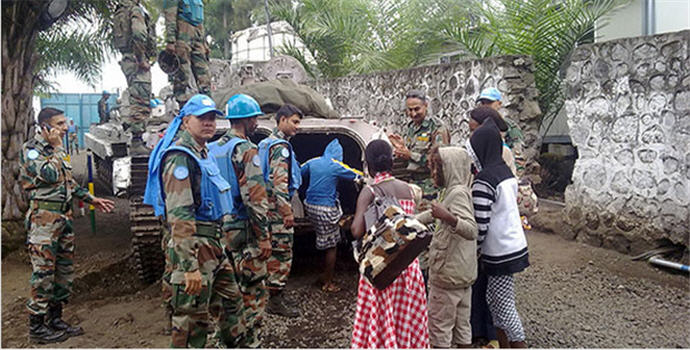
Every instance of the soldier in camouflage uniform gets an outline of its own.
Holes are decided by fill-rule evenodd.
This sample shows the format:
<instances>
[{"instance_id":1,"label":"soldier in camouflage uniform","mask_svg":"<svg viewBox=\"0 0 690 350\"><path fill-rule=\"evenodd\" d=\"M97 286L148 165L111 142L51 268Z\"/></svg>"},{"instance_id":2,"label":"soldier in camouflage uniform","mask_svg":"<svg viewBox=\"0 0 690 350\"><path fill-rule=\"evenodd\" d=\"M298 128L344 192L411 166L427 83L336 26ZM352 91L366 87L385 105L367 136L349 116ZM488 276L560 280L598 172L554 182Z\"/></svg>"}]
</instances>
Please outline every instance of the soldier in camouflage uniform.
<instances>
[{"instance_id":1,"label":"soldier in camouflage uniform","mask_svg":"<svg viewBox=\"0 0 690 350\"><path fill-rule=\"evenodd\" d=\"M155 57L155 29L150 17L145 8L140 4L140 0L119 0L113 20L113 31L114 45L122 53L122 59L119 63L127 81L129 97L129 108L124 113L132 135L130 155L148 154L148 150L145 146L141 136L145 130L147 121L151 113L150 101L151 97L151 83L150 60Z\"/></svg>"},{"instance_id":2,"label":"soldier in camouflage uniform","mask_svg":"<svg viewBox=\"0 0 690 350\"><path fill-rule=\"evenodd\" d=\"M42 109L38 116L39 127L34 137L24 144L20 157L21 164L19 182L28 195L30 205L25 218L25 224L28 232L26 241L32 266L31 284L31 295L27 303L30 316L29 338L32 342L49 343L62 341L69 337L83 334L81 327L73 327L62 320L62 304L67 302L72 290L74 275L73 261L75 236L72 230L72 195L91 204L103 212L110 212L114 206L112 201L95 197L89 194L87 189L80 187L73 177L71 164L65 160L66 154L62 144L68 126L63 111L51 107Z\"/></svg>"},{"instance_id":3,"label":"soldier in camouflage uniform","mask_svg":"<svg viewBox=\"0 0 690 350\"><path fill-rule=\"evenodd\" d=\"M109 111L108 100L110 98L110 94L107 90L103 90L102 95L98 102L98 106L99 122L101 124L108 122L110 117L109 115Z\"/></svg>"},{"instance_id":4,"label":"soldier in camouflage uniform","mask_svg":"<svg viewBox=\"0 0 690 350\"><path fill-rule=\"evenodd\" d=\"M432 116L427 116L428 99L422 91L412 90L406 94L406 113L411 120L408 124L405 133L404 139L398 135L388 135L394 147L394 156L407 161L407 169L412 183L420 187L423 192L422 202L418 207L419 212L427 209L432 201L436 199L440 190L432 181L430 169L428 165L428 154L432 147L450 145L450 134L443 122ZM428 277L428 249L420 257L420 266L426 281Z\"/></svg>"},{"instance_id":5,"label":"soldier in camouflage uniform","mask_svg":"<svg viewBox=\"0 0 690 350\"><path fill-rule=\"evenodd\" d=\"M239 94L231 97L228 103L227 109L232 128L215 143L209 146L211 153L216 159L224 178L231 184L234 207L233 212L223 226L224 235L224 244L235 265L238 275L238 281L244 300L244 320L246 324L246 333L240 343L240 347L257 348L261 346L261 338L260 329L266 303L267 295L264 282L267 274L266 261L271 254L271 242L267 219L269 204L262 172L260 166L257 148L248 138L257 128L257 116L263 114L255 100L247 95Z\"/></svg>"},{"instance_id":6,"label":"soldier in camouflage uniform","mask_svg":"<svg viewBox=\"0 0 690 350\"><path fill-rule=\"evenodd\" d=\"M163 10L165 18L165 30L166 51L170 54L175 54L179 59L180 67L172 76L173 92L180 106L181 106L196 92L192 90L191 77L195 78L199 93L210 95L210 85L211 79L209 69L209 49L205 40L205 35L203 23L203 0L164 0Z\"/></svg>"},{"instance_id":7,"label":"soldier in camouflage uniform","mask_svg":"<svg viewBox=\"0 0 690 350\"><path fill-rule=\"evenodd\" d=\"M286 285L291 267L293 251L294 233L294 215L292 209L291 198L301 184L301 172L294 153L288 140L297 133L303 114L298 108L289 104L285 104L276 113L276 120L277 126L269 137L260 142L259 149L265 180L267 184L269 199L272 209L269 213L269 221L271 229L272 247L272 254L268 261L268 277L267 284L270 294L270 298L267 308L269 313L292 317L297 317L300 313L298 308L286 301L282 293Z\"/></svg>"},{"instance_id":8,"label":"soldier in camouflage uniform","mask_svg":"<svg viewBox=\"0 0 690 350\"><path fill-rule=\"evenodd\" d=\"M216 117L222 114L208 96L196 95L191 98L168 128L165 138L160 141L153 153L144 202L153 205L156 214L165 214L170 233L170 253L173 315L172 320L172 347L202 347L206 345L211 315L214 319L225 318L240 319L242 310L242 299L235 278L233 266L225 254L221 241L221 224L225 215L229 214L231 209L230 186L220 175L214 160L208 156L206 141L214 135ZM228 332L217 332L221 346L235 346L239 335ZM210 314L211 305L222 307ZM185 129L178 132L181 122Z\"/></svg>"}]
</instances>

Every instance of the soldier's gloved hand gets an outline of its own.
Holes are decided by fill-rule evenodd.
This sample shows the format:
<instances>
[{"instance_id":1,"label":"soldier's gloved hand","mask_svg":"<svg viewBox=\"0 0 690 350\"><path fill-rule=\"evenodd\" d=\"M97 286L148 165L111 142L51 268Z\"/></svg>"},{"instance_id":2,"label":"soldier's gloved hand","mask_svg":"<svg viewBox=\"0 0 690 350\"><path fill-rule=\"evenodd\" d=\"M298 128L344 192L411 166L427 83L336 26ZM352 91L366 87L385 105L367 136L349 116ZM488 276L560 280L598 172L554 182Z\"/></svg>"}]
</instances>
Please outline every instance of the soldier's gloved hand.
<instances>
[{"instance_id":1,"label":"soldier's gloved hand","mask_svg":"<svg viewBox=\"0 0 690 350\"><path fill-rule=\"evenodd\" d=\"M283 223L284 227L288 229L294 227L295 222L294 220L294 216L292 215L288 216L285 216L283 219Z\"/></svg>"},{"instance_id":2,"label":"soldier's gloved hand","mask_svg":"<svg viewBox=\"0 0 690 350\"><path fill-rule=\"evenodd\" d=\"M189 295L199 295L202 287L202 283L201 274L198 269L192 272L185 272L184 276L185 278L185 293Z\"/></svg>"},{"instance_id":3,"label":"soldier's gloved hand","mask_svg":"<svg viewBox=\"0 0 690 350\"><path fill-rule=\"evenodd\" d=\"M261 252L260 256L258 257L263 260L264 260L268 259L271 255L272 251L271 242L271 238L264 240L258 242L258 246Z\"/></svg>"},{"instance_id":4,"label":"soldier's gloved hand","mask_svg":"<svg viewBox=\"0 0 690 350\"><path fill-rule=\"evenodd\" d=\"M167 43L166 46L165 51L170 54L174 54L175 52L175 44L173 43Z\"/></svg>"}]
</instances>

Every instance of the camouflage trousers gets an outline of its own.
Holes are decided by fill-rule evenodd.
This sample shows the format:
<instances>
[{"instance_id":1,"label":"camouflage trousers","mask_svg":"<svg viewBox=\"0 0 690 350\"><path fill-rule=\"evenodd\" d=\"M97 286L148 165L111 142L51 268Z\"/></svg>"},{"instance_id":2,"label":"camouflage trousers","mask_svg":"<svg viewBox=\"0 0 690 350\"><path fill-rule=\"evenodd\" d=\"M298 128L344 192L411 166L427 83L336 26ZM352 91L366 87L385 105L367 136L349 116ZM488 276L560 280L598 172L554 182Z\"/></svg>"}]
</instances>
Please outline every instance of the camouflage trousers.
<instances>
[{"instance_id":1,"label":"camouflage trousers","mask_svg":"<svg viewBox=\"0 0 690 350\"><path fill-rule=\"evenodd\" d=\"M242 347L253 348L257 348L261 346L261 327L268 296L265 282L267 275L267 270L266 261L260 258L260 250L256 241L256 236L249 227L231 229L224 234L229 243L228 247L231 251L227 254L232 255L237 273L237 279L243 299L244 307L244 319L246 326L246 333L240 345Z\"/></svg>"},{"instance_id":2,"label":"camouflage trousers","mask_svg":"<svg viewBox=\"0 0 690 350\"><path fill-rule=\"evenodd\" d=\"M150 69L141 69L134 54L130 53L123 53L123 58L119 63L127 81L129 98L127 110L124 113L124 118L128 123L132 133L137 134L145 132L146 122L151 113L150 101L151 97L151 74Z\"/></svg>"},{"instance_id":3,"label":"camouflage trousers","mask_svg":"<svg viewBox=\"0 0 690 350\"><path fill-rule=\"evenodd\" d=\"M172 326L172 347L190 347L203 348L206 344L209 331L213 333L216 342L224 347L236 347L244 330L242 322L243 310L243 300L236 281L234 269L221 244L220 239L202 236L195 236L198 241L198 260L199 270L202 276L202 289L198 296L185 293L184 271L179 268L180 261L176 253L171 249L170 262L174 268L171 277L172 294L171 303L173 309Z\"/></svg>"},{"instance_id":4,"label":"camouflage trousers","mask_svg":"<svg viewBox=\"0 0 690 350\"><path fill-rule=\"evenodd\" d=\"M172 314L172 307L171 303L173 290L171 282L171 278L173 270L173 265L170 258L174 255L174 251L171 245L170 237L170 230L167 224L163 224L161 227L161 248L164 254L165 260L163 275L161 279L161 289L162 303L164 308Z\"/></svg>"},{"instance_id":5,"label":"camouflage trousers","mask_svg":"<svg viewBox=\"0 0 690 350\"><path fill-rule=\"evenodd\" d=\"M272 250L271 255L267 261L267 268L268 274L266 286L270 290L281 290L285 288L289 275L291 267L293 255L294 229L286 229L281 222L271 224L272 230L271 238Z\"/></svg>"},{"instance_id":6,"label":"camouflage trousers","mask_svg":"<svg viewBox=\"0 0 690 350\"><path fill-rule=\"evenodd\" d=\"M40 209L32 209L27 213L25 224L28 231L27 240L28 250L32 266L32 273L30 279L31 295L27 303L27 308L31 314L41 315L46 314L50 304L58 302L66 302L71 294L74 275L74 268L73 264L75 244L75 237L72 227L72 210L63 213Z\"/></svg>"},{"instance_id":7,"label":"camouflage trousers","mask_svg":"<svg viewBox=\"0 0 690 350\"><path fill-rule=\"evenodd\" d=\"M177 19L177 40L175 44L175 50L180 62L179 69L172 75L173 93L181 108L187 100L197 93L194 89L190 79L194 76L199 93L210 94L211 75L209 69L209 50L205 40L203 23L195 27L182 19Z\"/></svg>"},{"instance_id":8,"label":"camouflage trousers","mask_svg":"<svg viewBox=\"0 0 690 350\"><path fill-rule=\"evenodd\" d=\"M77 134L75 133L70 133L69 136L69 148L70 154L79 153L78 146L78 141Z\"/></svg>"}]
</instances>

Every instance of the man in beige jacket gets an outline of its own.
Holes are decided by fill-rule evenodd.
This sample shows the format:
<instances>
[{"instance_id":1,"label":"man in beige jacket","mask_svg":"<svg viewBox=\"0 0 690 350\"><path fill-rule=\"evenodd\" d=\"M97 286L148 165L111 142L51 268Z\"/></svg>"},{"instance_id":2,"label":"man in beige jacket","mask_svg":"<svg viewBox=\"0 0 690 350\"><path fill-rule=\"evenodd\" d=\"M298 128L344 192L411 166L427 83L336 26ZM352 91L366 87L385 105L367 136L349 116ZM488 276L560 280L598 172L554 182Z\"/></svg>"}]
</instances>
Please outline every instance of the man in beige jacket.
<instances>
[{"instance_id":1,"label":"man in beige jacket","mask_svg":"<svg viewBox=\"0 0 690 350\"><path fill-rule=\"evenodd\" d=\"M471 159L462 147L434 147L430 153L430 166L432 179L436 186L443 188L439 198L440 202L432 204L432 209L417 215L420 221L427 223L437 219L437 228L429 249L429 329L431 346L436 348L463 347L470 347L472 338L470 322L471 300L472 296L471 287L477 276L476 240L478 231L475 219L470 188L471 178Z\"/></svg>"}]
</instances>

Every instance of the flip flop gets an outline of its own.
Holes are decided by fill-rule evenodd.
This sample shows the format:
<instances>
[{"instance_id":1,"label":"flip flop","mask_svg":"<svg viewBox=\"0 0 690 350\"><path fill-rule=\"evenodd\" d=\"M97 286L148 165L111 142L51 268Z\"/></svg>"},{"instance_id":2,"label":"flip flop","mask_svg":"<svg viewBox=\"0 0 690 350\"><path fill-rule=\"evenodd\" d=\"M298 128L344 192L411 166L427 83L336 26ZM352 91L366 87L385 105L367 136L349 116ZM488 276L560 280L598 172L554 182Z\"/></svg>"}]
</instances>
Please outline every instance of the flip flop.
<instances>
[{"instance_id":1,"label":"flip flop","mask_svg":"<svg viewBox=\"0 0 690 350\"><path fill-rule=\"evenodd\" d=\"M330 284L324 284L321 289L322 289L323 292L330 293L335 293L340 291L341 289L340 287L333 283L328 283Z\"/></svg>"}]
</instances>

